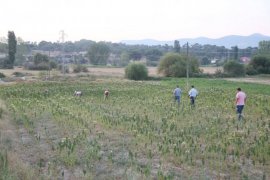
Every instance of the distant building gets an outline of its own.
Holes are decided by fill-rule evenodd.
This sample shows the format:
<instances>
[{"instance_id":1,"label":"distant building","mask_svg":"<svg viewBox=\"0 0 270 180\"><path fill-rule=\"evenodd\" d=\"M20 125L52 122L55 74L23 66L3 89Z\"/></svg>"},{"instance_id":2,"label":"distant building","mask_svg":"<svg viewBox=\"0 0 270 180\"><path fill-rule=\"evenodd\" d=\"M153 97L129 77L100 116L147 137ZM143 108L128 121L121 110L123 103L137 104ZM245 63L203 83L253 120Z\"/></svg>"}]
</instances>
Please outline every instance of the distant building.
<instances>
[{"instance_id":1,"label":"distant building","mask_svg":"<svg viewBox=\"0 0 270 180\"><path fill-rule=\"evenodd\" d=\"M251 58L249 57L241 57L240 60L241 63L248 64L251 60Z\"/></svg>"},{"instance_id":2,"label":"distant building","mask_svg":"<svg viewBox=\"0 0 270 180\"><path fill-rule=\"evenodd\" d=\"M215 58L213 59L211 59L211 64L215 64L218 63L216 62L220 60Z\"/></svg>"}]
</instances>

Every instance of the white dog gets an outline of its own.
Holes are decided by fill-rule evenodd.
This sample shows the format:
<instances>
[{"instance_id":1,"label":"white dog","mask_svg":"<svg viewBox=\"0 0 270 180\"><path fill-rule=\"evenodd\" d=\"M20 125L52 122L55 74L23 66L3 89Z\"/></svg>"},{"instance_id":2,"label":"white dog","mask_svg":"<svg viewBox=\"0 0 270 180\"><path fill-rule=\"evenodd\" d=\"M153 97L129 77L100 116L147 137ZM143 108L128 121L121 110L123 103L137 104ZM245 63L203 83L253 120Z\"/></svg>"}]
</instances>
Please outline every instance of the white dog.
<instances>
[{"instance_id":1,"label":"white dog","mask_svg":"<svg viewBox=\"0 0 270 180\"><path fill-rule=\"evenodd\" d=\"M82 91L75 91L74 94L74 96L80 96L78 97L82 96Z\"/></svg>"}]
</instances>

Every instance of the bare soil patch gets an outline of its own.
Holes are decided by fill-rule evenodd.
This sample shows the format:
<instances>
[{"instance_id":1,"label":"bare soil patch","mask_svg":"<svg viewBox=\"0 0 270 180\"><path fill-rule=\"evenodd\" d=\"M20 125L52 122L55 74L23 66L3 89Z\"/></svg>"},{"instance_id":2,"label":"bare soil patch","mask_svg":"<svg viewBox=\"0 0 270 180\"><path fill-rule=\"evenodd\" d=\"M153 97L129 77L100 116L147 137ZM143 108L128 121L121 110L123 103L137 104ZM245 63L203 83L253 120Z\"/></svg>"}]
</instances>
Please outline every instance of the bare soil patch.
<instances>
[{"instance_id":1,"label":"bare soil patch","mask_svg":"<svg viewBox=\"0 0 270 180\"><path fill-rule=\"evenodd\" d=\"M125 68L113 68L107 67L109 68L103 67L90 67L89 69L88 67L89 73L89 74L93 75L102 76L107 76L120 77L124 77L125 73ZM157 68L155 67L148 67L148 74L151 76L158 76L157 72Z\"/></svg>"},{"instance_id":2,"label":"bare soil patch","mask_svg":"<svg viewBox=\"0 0 270 180\"><path fill-rule=\"evenodd\" d=\"M257 78L225 78L225 80L239 82L245 82L252 83L265 84L270 85L270 78L259 78L255 77Z\"/></svg>"},{"instance_id":3,"label":"bare soil patch","mask_svg":"<svg viewBox=\"0 0 270 180\"><path fill-rule=\"evenodd\" d=\"M203 73L213 74L218 70L223 70L223 68L221 67L200 67L201 70L203 70Z\"/></svg>"}]
</instances>

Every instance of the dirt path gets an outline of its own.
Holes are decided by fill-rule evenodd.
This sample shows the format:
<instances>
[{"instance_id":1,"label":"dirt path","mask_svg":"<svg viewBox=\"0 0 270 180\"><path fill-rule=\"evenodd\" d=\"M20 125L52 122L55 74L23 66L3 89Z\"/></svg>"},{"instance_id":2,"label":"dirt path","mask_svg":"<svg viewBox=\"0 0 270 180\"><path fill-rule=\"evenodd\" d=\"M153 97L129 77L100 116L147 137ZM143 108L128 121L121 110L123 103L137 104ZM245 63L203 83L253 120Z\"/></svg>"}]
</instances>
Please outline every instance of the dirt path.
<instances>
[{"instance_id":1,"label":"dirt path","mask_svg":"<svg viewBox=\"0 0 270 180\"><path fill-rule=\"evenodd\" d=\"M252 83L265 84L270 85L270 78L225 78L225 80L239 82L245 82Z\"/></svg>"}]
</instances>

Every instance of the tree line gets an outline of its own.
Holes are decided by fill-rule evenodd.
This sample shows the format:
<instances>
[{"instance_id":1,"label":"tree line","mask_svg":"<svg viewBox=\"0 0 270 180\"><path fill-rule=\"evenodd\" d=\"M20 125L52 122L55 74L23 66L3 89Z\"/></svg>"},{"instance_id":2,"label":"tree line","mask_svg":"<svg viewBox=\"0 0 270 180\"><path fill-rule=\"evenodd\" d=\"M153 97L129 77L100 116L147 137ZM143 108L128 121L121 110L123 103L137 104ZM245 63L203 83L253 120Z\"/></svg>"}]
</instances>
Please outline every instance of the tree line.
<instances>
[{"instance_id":1,"label":"tree line","mask_svg":"<svg viewBox=\"0 0 270 180\"><path fill-rule=\"evenodd\" d=\"M141 45L128 45L121 43L101 42L97 42L90 40L83 39L79 41L71 42L70 41L62 43L58 42L54 42L42 41L38 43L34 42L24 42L21 38L18 40L18 44L15 44L16 38L13 31L13 38L8 36L8 41L12 40L10 43L0 42L0 53L4 53L9 54L11 59L13 55L8 52L15 53L15 58L14 65L23 65L27 59L27 54L28 56L35 50L45 51L49 52L58 51L65 53L73 53L86 52L84 56L78 56L74 55L72 63L90 63L96 65L103 65L110 64L114 66L126 66L131 61L135 61L144 60L148 66L157 66L161 57L168 52L185 53L188 48L188 53L197 58L201 65L206 65L210 64L212 59L220 60L221 64L224 60L231 59L237 59L240 57L251 57L258 52L258 47L249 47L244 49L240 49L236 46L230 48L226 48L223 46L194 44L187 47L187 43L185 42L174 41L174 45L167 45L169 44L155 46ZM13 48L12 52L8 46L14 44L12 45L17 48L16 55ZM61 61L61 58L54 58L54 60Z\"/></svg>"},{"instance_id":2,"label":"tree line","mask_svg":"<svg viewBox=\"0 0 270 180\"><path fill-rule=\"evenodd\" d=\"M14 65L23 65L28 64L27 68L34 69L48 69L57 67L57 64L64 65L64 63L80 64L105 65L119 66L121 67L126 66L131 62L143 62L148 66L159 66L159 71L164 72L169 76L182 76L183 72L173 72L173 69L185 69L184 66L187 58L184 56L188 56L192 64L194 63L198 65L209 65L213 59L217 60L217 65L224 65L224 71L230 73L237 75L246 73L249 74L268 73L269 71L268 67L270 43L267 41L263 41L259 43L258 47L250 47L243 49L241 49L236 46L230 48L226 48L223 46L194 44L190 45L186 42L181 44L177 39L172 46L167 44L154 46L140 45L129 45L121 43L103 42L97 42L90 40L83 39L79 41L72 42L68 41L63 43L42 41L38 43L34 42L25 42L20 38L16 38L14 31L9 31L7 41L0 42L0 53L8 55L5 57L0 57L0 64L2 68L13 68ZM251 63L243 68L244 65L238 65L240 62L240 57L247 57L252 59ZM54 52L59 51L61 55L52 57L46 54L42 54L42 52ZM163 71L160 67L165 65L166 63L174 65L167 71ZM238 66L245 70L241 71L237 67L235 73L231 71ZM175 59L165 63L163 59ZM194 68L194 73L199 73L197 68ZM33 55L33 51L41 51L41 53L36 53ZM177 61L174 60L179 58L183 60Z\"/></svg>"}]
</instances>

